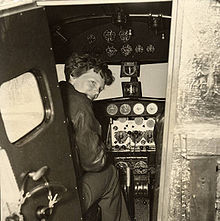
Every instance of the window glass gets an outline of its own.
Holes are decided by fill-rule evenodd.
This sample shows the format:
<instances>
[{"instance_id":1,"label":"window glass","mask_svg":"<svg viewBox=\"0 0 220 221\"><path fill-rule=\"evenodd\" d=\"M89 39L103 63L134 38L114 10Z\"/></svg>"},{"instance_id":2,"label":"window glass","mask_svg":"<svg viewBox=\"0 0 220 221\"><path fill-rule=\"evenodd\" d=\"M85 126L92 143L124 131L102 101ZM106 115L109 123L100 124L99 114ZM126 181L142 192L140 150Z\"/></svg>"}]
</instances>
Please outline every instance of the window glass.
<instances>
[{"instance_id":1,"label":"window glass","mask_svg":"<svg viewBox=\"0 0 220 221\"><path fill-rule=\"evenodd\" d=\"M37 81L33 74L29 72L26 72L18 77L4 83L0 87L0 109L5 128L9 141L12 143L16 141L32 130L42 122L44 118L44 109L40 93L38 86Z\"/></svg>"}]
</instances>

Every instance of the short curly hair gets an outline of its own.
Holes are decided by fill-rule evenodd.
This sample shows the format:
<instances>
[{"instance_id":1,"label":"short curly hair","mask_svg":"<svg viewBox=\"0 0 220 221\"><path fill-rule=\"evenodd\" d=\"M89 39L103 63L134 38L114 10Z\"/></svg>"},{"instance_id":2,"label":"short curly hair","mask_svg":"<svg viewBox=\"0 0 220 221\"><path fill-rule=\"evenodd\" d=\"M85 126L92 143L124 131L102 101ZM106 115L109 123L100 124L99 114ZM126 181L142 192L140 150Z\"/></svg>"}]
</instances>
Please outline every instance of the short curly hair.
<instances>
[{"instance_id":1,"label":"short curly hair","mask_svg":"<svg viewBox=\"0 0 220 221\"><path fill-rule=\"evenodd\" d=\"M112 75L112 71L109 69L107 64L103 62L100 58L95 57L88 54L84 54L80 55L76 53L72 53L72 55L66 60L65 65L64 74L65 72L66 81L69 81L71 75L72 76L76 78L87 72L88 70L93 69L94 69L94 72L99 73L104 80L105 84L106 85L110 85L112 84L114 80L114 76Z\"/></svg>"}]
</instances>

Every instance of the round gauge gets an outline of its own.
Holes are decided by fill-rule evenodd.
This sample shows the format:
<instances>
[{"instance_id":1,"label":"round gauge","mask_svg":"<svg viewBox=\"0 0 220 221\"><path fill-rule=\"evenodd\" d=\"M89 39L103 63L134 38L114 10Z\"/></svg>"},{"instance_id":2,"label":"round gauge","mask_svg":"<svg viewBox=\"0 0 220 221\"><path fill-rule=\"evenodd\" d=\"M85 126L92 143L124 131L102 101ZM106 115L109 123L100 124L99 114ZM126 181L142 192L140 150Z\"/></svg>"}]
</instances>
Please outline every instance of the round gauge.
<instances>
[{"instance_id":1,"label":"round gauge","mask_svg":"<svg viewBox=\"0 0 220 221\"><path fill-rule=\"evenodd\" d=\"M142 125L144 120L144 118L142 117L135 117L135 119L134 119L136 124L138 125Z\"/></svg>"},{"instance_id":2,"label":"round gauge","mask_svg":"<svg viewBox=\"0 0 220 221\"><path fill-rule=\"evenodd\" d=\"M118 111L118 107L114 104L110 104L108 105L106 110L109 115L115 115Z\"/></svg>"},{"instance_id":3,"label":"round gauge","mask_svg":"<svg viewBox=\"0 0 220 221\"><path fill-rule=\"evenodd\" d=\"M152 103L148 104L146 108L147 112L147 113L152 115L157 113L158 109L158 107L155 103Z\"/></svg>"},{"instance_id":4,"label":"round gauge","mask_svg":"<svg viewBox=\"0 0 220 221\"><path fill-rule=\"evenodd\" d=\"M126 167L127 169L128 165L127 163L122 161L118 161L116 164L116 167L120 170L124 172L126 172Z\"/></svg>"},{"instance_id":5,"label":"round gauge","mask_svg":"<svg viewBox=\"0 0 220 221\"><path fill-rule=\"evenodd\" d=\"M131 106L128 104L122 104L120 107L120 113L124 115L128 115L131 111Z\"/></svg>"},{"instance_id":6,"label":"round gauge","mask_svg":"<svg viewBox=\"0 0 220 221\"><path fill-rule=\"evenodd\" d=\"M138 161L140 162L135 163L134 167L134 171L138 174L146 174L148 171L148 167L147 163L143 161Z\"/></svg>"},{"instance_id":7,"label":"round gauge","mask_svg":"<svg viewBox=\"0 0 220 221\"><path fill-rule=\"evenodd\" d=\"M155 120L152 118L148 118L146 122L147 127L149 128L153 128L155 124Z\"/></svg>"},{"instance_id":8,"label":"round gauge","mask_svg":"<svg viewBox=\"0 0 220 221\"><path fill-rule=\"evenodd\" d=\"M138 115L143 114L144 110L145 109L143 104L139 103L136 103L133 108L133 112Z\"/></svg>"}]
</instances>

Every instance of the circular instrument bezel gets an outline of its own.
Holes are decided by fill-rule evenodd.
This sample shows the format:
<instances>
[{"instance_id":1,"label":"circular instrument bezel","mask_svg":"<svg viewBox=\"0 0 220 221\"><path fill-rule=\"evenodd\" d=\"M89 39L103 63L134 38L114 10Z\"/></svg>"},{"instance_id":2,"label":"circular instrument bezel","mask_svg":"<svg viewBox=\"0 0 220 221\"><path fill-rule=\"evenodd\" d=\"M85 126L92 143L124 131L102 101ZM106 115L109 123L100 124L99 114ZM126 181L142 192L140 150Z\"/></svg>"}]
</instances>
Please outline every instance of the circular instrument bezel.
<instances>
[{"instance_id":1,"label":"circular instrument bezel","mask_svg":"<svg viewBox=\"0 0 220 221\"><path fill-rule=\"evenodd\" d=\"M143 114L145 109L143 104L141 103L136 103L133 107L133 111L136 115L140 115Z\"/></svg>"},{"instance_id":2,"label":"circular instrument bezel","mask_svg":"<svg viewBox=\"0 0 220 221\"><path fill-rule=\"evenodd\" d=\"M149 103L146 107L146 109L147 113L152 115L157 113L158 109L158 108L157 104L153 103Z\"/></svg>"},{"instance_id":3,"label":"circular instrument bezel","mask_svg":"<svg viewBox=\"0 0 220 221\"><path fill-rule=\"evenodd\" d=\"M155 120L152 118L148 118L146 122L146 126L149 128L154 128L155 124Z\"/></svg>"},{"instance_id":4,"label":"circular instrument bezel","mask_svg":"<svg viewBox=\"0 0 220 221\"><path fill-rule=\"evenodd\" d=\"M116 166L115 164L116 168L118 168L119 170L123 170L121 171L126 172L126 169L129 167L127 162L121 161L116 162Z\"/></svg>"},{"instance_id":5,"label":"circular instrument bezel","mask_svg":"<svg viewBox=\"0 0 220 221\"><path fill-rule=\"evenodd\" d=\"M117 114L118 110L118 108L116 104L109 104L106 109L106 111L109 115L113 116L113 115Z\"/></svg>"},{"instance_id":6,"label":"circular instrument bezel","mask_svg":"<svg viewBox=\"0 0 220 221\"><path fill-rule=\"evenodd\" d=\"M129 104L125 103L121 105L120 108L120 113L124 115L126 115L130 114L131 110L131 106Z\"/></svg>"},{"instance_id":7,"label":"circular instrument bezel","mask_svg":"<svg viewBox=\"0 0 220 221\"><path fill-rule=\"evenodd\" d=\"M136 162L134 166L134 171L138 174L146 174L148 171L148 167L147 163L141 160L141 161Z\"/></svg>"}]
</instances>

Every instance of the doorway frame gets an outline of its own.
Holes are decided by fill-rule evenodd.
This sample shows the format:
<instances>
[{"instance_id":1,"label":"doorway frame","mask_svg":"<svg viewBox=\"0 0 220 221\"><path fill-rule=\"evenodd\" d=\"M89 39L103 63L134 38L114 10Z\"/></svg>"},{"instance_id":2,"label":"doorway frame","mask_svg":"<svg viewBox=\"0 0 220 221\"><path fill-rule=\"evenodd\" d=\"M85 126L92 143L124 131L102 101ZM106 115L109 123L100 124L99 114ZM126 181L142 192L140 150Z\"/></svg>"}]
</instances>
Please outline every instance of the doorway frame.
<instances>
[{"instance_id":1,"label":"doorway frame","mask_svg":"<svg viewBox=\"0 0 220 221\"><path fill-rule=\"evenodd\" d=\"M158 205L158 211L157 220L162 221L167 220L168 216L169 202L169 198L170 194L169 189L171 174L171 166L173 150L173 134L175 125L176 115L176 107L178 83L178 72L180 64L181 43L182 23L183 7L181 7L184 1L181 2L177 0L104 0L84 0L83 2L79 0L71 1L73 0L49 0L43 1L39 0L36 1L38 6L81 5L120 3L137 3L160 2L172 2L171 26L170 33L170 41L168 63L168 71L166 93L165 118L164 128L163 143L163 148L161 161L160 184L159 196Z\"/></svg>"},{"instance_id":2,"label":"doorway frame","mask_svg":"<svg viewBox=\"0 0 220 221\"><path fill-rule=\"evenodd\" d=\"M158 214L157 221L163 221L168 219L169 200L170 194L169 189L171 174L171 166L173 150L173 137L176 118L176 110L178 82L178 72L180 64L181 42L181 38L183 17L183 7L184 1L172 0L83 0L85 1L77 0L45 0L47 1L36 0L35 2L37 6L46 6L81 5L99 4L126 3L137 3L160 2L172 2L171 28L170 33L170 43L169 50L168 67L168 71L166 93L165 118L164 130L163 141L163 148L161 164L160 183L159 197L158 206ZM30 0L25 0L24 4L30 3L35 4ZM18 5L14 5L9 7L14 7ZM20 2L19 6L23 4Z\"/></svg>"},{"instance_id":3,"label":"doorway frame","mask_svg":"<svg viewBox=\"0 0 220 221\"><path fill-rule=\"evenodd\" d=\"M172 0L172 8L170 38L168 66L167 87L166 92L165 115L164 127L163 140L163 148L161 160L160 183L159 197L158 204L158 208L157 221L161 221L168 220L169 205L170 191L171 167L173 154L173 147L174 131L176 123L177 95L178 97L178 76L180 64L181 52L181 41L183 18L183 9L184 1Z\"/></svg>"}]
</instances>

